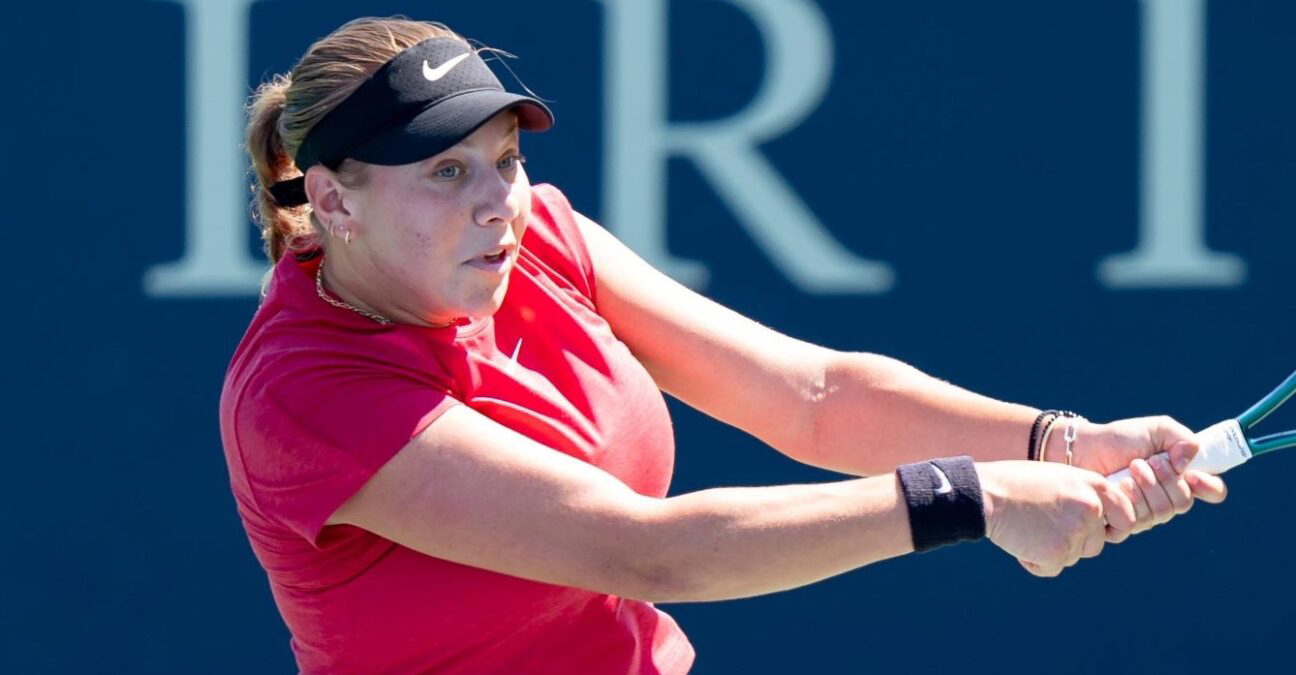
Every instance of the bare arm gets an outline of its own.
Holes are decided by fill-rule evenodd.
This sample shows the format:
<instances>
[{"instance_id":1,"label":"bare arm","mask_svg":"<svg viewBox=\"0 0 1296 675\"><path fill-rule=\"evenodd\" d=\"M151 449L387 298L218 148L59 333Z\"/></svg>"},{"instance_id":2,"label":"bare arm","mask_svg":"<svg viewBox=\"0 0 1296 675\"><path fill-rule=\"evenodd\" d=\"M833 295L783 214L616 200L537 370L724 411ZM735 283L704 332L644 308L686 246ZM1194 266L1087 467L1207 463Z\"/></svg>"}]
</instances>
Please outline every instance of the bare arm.
<instances>
[{"instance_id":1,"label":"bare arm","mask_svg":"<svg viewBox=\"0 0 1296 675\"><path fill-rule=\"evenodd\" d=\"M599 308L616 333L645 365L662 388L697 409L749 433L798 461L850 474L875 475L924 458L967 454L980 461L1026 458L1029 430L1037 409L998 401L938 380L894 359L874 354L836 352L790 338L739 315L686 288L657 271L595 223L583 217L579 220L597 270ZM1194 497L1220 502L1227 491L1219 478L1198 473L1189 481L1180 475L1195 447L1190 429L1166 417L1151 417L1100 424L1083 423L1075 447L1075 464L1106 475L1128 465L1137 480L1125 488L1136 503L1140 530L1187 511ZM1051 435L1046 457L1054 461L1065 461L1063 433ZM1156 471L1141 459L1163 451L1175 459L1175 470L1163 461Z\"/></svg>"},{"instance_id":2,"label":"bare arm","mask_svg":"<svg viewBox=\"0 0 1296 675\"><path fill-rule=\"evenodd\" d=\"M666 499L643 497L601 470L539 444L461 405L442 415L386 465L328 521L356 525L428 555L530 579L652 601L700 601L742 597L791 588L912 550L907 514L893 475L816 485L712 489Z\"/></svg>"},{"instance_id":3,"label":"bare arm","mask_svg":"<svg viewBox=\"0 0 1296 675\"><path fill-rule=\"evenodd\" d=\"M822 399L815 404L814 423L801 452L813 463L831 468L844 466L864 475L893 469L898 465L925 457L968 454L980 461L1026 459L1029 429L1039 410L981 396L925 374L894 359L874 354L838 353L829 358L823 372L825 384ZM857 443L860 438L870 439L869 447L863 452Z\"/></svg>"},{"instance_id":4,"label":"bare arm","mask_svg":"<svg viewBox=\"0 0 1296 675\"><path fill-rule=\"evenodd\" d=\"M907 511L893 474L817 485L713 489L666 499L643 497L599 469L538 444L462 405L443 414L369 480L328 522L361 527L428 555L530 579L653 601L703 601L748 596L792 588L912 550ZM665 389L705 411L750 432L803 461L860 473L882 472L905 460L966 453L986 460L1017 453L1033 410L976 396L880 356L840 354L780 335L702 298L661 276L595 225L584 224L599 271L600 310ZM1022 462L979 464L989 537L1037 573L1048 575L1101 550L1105 532L1113 541L1125 537L1133 523L1135 506L1097 474L1064 466ZM870 439L868 449L841 440L851 436Z\"/></svg>"},{"instance_id":5,"label":"bare arm","mask_svg":"<svg viewBox=\"0 0 1296 675\"><path fill-rule=\"evenodd\" d=\"M859 476L888 472L898 465L923 458L967 454L979 460L1025 459L1028 431L1037 410L984 397L926 375L894 359L874 354L837 352L788 337L740 315L688 289L651 267L597 224L582 217L582 228L596 266L600 311L664 390L707 414L742 429L798 461Z\"/></svg>"},{"instance_id":6,"label":"bare arm","mask_svg":"<svg viewBox=\"0 0 1296 675\"><path fill-rule=\"evenodd\" d=\"M708 601L750 596L793 588L913 550L907 510L894 474L814 485L711 489L665 499L643 497L601 470L535 442L462 405L449 409L395 456L328 520L330 525L352 524L431 556L528 579L651 601ZM1064 567L1100 551L1105 540L1104 517L1124 536L1133 522L1133 505L1099 475L1065 466L1022 462L979 464L989 538L1041 574L1058 574Z\"/></svg>"}]
</instances>

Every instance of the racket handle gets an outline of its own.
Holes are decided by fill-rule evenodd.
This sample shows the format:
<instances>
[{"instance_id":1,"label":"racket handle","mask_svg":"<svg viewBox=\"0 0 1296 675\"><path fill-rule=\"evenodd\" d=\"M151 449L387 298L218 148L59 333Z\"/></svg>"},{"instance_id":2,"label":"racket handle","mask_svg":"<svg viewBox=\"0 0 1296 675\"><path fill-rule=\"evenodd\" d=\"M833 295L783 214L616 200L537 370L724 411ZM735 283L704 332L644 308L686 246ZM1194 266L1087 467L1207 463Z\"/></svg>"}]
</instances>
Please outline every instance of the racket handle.
<instances>
[{"instance_id":1,"label":"racket handle","mask_svg":"<svg viewBox=\"0 0 1296 675\"><path fill-rule=\"evenodd\" d=\"M1187 468L1199 470L1218 475L1245 462L1251 458L1252 454L1239 423L1235 418L1216 424L1196 434L1196 438L1200 444L1200 450ZM1108 480L1117 484L1125 477L1130 475L1128 467L1108 476Z\"/></svg>"}]
</instances>

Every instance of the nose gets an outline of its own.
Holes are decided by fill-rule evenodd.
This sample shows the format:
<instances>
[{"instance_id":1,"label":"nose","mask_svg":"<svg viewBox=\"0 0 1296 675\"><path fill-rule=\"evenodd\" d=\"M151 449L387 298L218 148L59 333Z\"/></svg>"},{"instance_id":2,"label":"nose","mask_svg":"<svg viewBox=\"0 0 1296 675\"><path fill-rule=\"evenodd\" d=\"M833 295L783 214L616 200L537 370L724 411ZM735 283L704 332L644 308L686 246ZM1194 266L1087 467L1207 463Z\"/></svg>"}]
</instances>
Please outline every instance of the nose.
<instances>
[{"instance_id":1,"label":"nose","mask_svg":"<svg viewBox=\"0 0 1296 675\"><path fill-rule=\"evenodd\" d=\"M498 171L479 172L479 192L474 215L477 224L483 226L510 225L520 214L520 204L514 193L513 182L506 180Z\"/></svg>"}]
</instances>

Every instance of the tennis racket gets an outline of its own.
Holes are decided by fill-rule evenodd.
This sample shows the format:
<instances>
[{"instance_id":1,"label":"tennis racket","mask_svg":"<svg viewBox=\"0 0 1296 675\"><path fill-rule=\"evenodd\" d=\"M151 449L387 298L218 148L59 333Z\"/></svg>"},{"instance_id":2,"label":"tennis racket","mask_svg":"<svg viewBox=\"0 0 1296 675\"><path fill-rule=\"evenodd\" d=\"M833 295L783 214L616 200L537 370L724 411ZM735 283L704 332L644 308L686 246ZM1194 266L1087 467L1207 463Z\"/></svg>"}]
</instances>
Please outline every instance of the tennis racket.
<instances>
[{"instance_id":1,"label":"tennis racket","mask_svg":"<svg viewBox=\"0 0 1296 675\"><path fill-rule=\"evenodd\" d=\"M1296 430L1282 432L1254 438L1247 435L1253 428L1296 394L1296 373L1292 373L1274 390L1236 418L1220 422L1196 434L1201 449L1187 468L1200 470L1213 474L1220 474L1241 464L1256 456L1282 449L1296 447ZM1107 476L1108 480L1117 483L1130 474L1128 468Z\"/></svg>"}]
</instances>

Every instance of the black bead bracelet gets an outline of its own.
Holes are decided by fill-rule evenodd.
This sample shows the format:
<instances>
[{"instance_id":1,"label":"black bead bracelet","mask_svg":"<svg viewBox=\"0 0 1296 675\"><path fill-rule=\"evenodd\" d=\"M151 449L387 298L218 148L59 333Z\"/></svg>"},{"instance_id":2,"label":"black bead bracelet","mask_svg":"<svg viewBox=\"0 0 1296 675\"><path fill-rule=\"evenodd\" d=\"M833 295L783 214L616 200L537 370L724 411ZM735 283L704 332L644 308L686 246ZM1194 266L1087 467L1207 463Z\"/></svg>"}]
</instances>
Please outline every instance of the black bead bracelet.
<instances>
[{"instance_id":1,"label":"black bead bracelet","mask_svg":"<svg viewBox=\"0 0 1296 675\"><path fill-rule=\"evenodd\" d=\"M1042 433L1056 418L1074 418L1081 417L1077 413L1065 410L1044 410L1036 417L1031 429L1029 441L1027 459L1033 461L1040 460Z\"/></svg>"}]
</instances>

